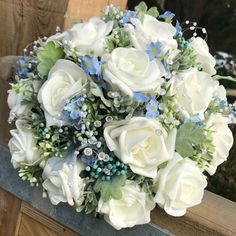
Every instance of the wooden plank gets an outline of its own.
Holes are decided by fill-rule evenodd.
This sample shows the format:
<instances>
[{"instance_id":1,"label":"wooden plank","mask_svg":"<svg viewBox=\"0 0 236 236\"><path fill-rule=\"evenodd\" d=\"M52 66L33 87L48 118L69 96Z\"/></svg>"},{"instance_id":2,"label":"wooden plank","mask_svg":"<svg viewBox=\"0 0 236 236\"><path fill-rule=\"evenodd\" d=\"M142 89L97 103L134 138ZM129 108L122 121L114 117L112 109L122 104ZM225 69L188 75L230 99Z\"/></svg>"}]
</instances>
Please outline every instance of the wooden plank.
<instances>
[{"instance_id":1,"label":"wooden plank","mask_svg":"<svg viewBox=\"0 0 236 236\"><path fill-rule=\"evenodd\" d=\"M217 195L207 191L205 191L205 195L201 204L195 207L189 209L186 215L182 217L172 217L166 214L163 210L159 209L154 210L152 214L152 222L157 225L168 230L176 235L187 236L194 236L196 235L201 236L210 235L208 236L229 235L236 235L236 203L233 202Z\"/></svg>"},{"instance_id":2,"label":"wooden plank","mask_svg":"<svg viewBox=\"0 0 236 236\"><path fill-rule=\"evenodd\" d=\"M80 19L87 20L92 16L100 16L102 8L103 8L107 5L112 4L116 6L120 6L122 8L120 9L125 9L127 4L127 0L77 0L69 0L66 16L66 18L64 24L64 29L66 29L70 27L73 23L73 21L80 18Z\"/></svg>"},{"instance_id":3,"label":"wooden plank","mask_svg":"<svg viewBox=\"0 0 236 236\"><path fill-rule=\"evenodd\" d=\"M50 0L0 0L0 8L1 12L0 17L0 56L9 55L21 55L24 47L39 37L53 35L55 31L57 25L63 27L64 20L64 16L67 8L68 0L56 0L58 1Z\"/></svg>"},{"instance_id":4,"label":"wooden plank","mask_svg":"<svg viewBox=\"0 0 236 236\"><path fill-rule=\"evenodd\" d=\"M112 4L116 6L121 8L121 10L125 10L126 9L128 0L109 0L108 3L111 4Z\"/></svg>"},{"instance_id":5,"label":"wooden plank","mask_svg":"<svg viewBox=\"0 0 236 236\"><path fill-rule=\"evenodd\" d=\"M18 217L20 213L21 201L15 197L11 194L7 192L0 188L0 235L3 236L14 236L15 230L15 225L16 227Z\"/></svg>"},{"instance_id":6,"label":"wooden plank","mask_svg":"<svg viewBox=\"0 0 236 236\"><path fill-rule=\"evenodd\" d=\"M26 203L22 202L21 209L22 215L22 219L19 230L19 236L79 236L79 235L58 223L50 218L39 212Z\"/></svg>"},{"instance_id":7,"label":"wooden plank","mask_svg":"<svg viewBox=\"0 0 236 236\"><path fill-rule=\"evenodd\" d=\"M70 27L75 19L81 19L86 20L90 18L92 16L100 16L101 10L102 8L108 4L108 0L98 0L100 1L94 0L69 0L66 16L64 24L64 29L66 29Z\"/></svg>"}]
</instances>

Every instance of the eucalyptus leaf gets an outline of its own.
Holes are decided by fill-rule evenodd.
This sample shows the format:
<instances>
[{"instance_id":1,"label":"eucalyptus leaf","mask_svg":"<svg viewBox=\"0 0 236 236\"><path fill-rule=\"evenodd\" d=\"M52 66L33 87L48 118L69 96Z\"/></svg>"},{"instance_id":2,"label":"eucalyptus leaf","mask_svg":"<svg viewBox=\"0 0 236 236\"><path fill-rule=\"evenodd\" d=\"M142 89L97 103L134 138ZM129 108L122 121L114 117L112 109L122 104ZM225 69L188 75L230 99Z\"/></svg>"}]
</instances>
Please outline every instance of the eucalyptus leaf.
<instances>
[{"instance_id":1,"label":"eucalyptus leaf","mask_svg":"<svg viewBox=\"0 0 236 236\"><path fill-rule=\"evenodd\" d=\"M48 74L49 70L51 69L58 59L64 58L65 55L63 49L57 45L52 41L49 42L37 52L37 55L39 62L37 69L40 74L44 76Z\"/></svg>"},{"instance_id":2,"label":"eucalyptus leaf","mask_svg":"<svg viewBox=\"0 0 236 236\"><path fill-rule=\"evenodd\" d=\"M103 181L99 179L96 183L94 187L94 191L96 192L100 192L101 193L101 197L104 202L106 202L111 198L118 200L122 198L122 192L120 188L125 185L126 177L126 175L121 175L119 176L113 176L111 180L109 181Z\"/></svg>"},{"instance_id":3,"label":"eucalyptus leaf","mask_svg":"<svg viewBox=\"0 0 236 236\"><path fill-rule=\"evenodd\" d=\"M182 125L181 125L177 132L176 147L176 151L183 157L190 157L194 155L194 150L193 145L198 145L203 144L206 140L207 139L204 128L202 125L198 125L197 123L193 122L189 122Z\"/></svg>"},{"instance_id":4,"label":"eucalyptus leaf","mask_svg":"<svg viewBox=\"0 0 236 236\"><path fill-rule=\"evenodd\" d=\"M152 16L155 17L155 18L159 16L159 11L158 13L157 7L151 7L147 12L147 14Z\"/></svg>"}]
</instances>

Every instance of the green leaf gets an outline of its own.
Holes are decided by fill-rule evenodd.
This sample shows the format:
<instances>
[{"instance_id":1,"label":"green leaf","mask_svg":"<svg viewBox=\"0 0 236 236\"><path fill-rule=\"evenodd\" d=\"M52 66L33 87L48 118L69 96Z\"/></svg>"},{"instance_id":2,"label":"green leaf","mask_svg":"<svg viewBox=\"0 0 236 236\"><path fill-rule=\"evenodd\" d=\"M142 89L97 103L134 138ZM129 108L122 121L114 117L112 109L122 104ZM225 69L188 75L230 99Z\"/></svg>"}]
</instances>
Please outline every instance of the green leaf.
<instances>
[{"instance_id":1,"label":"green leaf","mask_svg":"<svg viewBox=\"0 0 236 236\"><path fill-rule=\"evenodd\" d=\"M146 12L148 8L145 2L143 1L141 2L135 7L135 11L138 12Z\"/></svg>"},{"instance_id":2,"label":"green leaf","mask_svg":"<svg viewBox=\"0 0 236 236\"><path fill-rule=\"evenodd\" d=\"M137 15L140 19L142 22L144 17L144 16L146 13L148 8L145 2L140 2L139 5L138 4L135 8L135 11Z\"/></svg>"},{"instance_id":3,"label":"green leaf","mask_svg":"<svg viewBox=\"0 0 236 236\"><path fill-rule=\"evenodd\" d=\"M65 56L63 49L57 45L52 41L49 42L37 52L37 56L39 61L39 63L37 67L38 72L42 75L47 75L50 69L51 69L58 59L64 58L64 54Z\"/></svg>"},{"instance_id":4,"label":"green leaf","mask_svg":"<svg viewBox=\"0 0 236 236\"><path fill-rule=\"evenodd\" d=\"M120 188L123 186L124 186L126 179L126 175L122 175L118 176L113 176L111 180L109 181L103 181L99 179L96 183L94 187L94 191L96 192L100 192L101 193L101 197L104 202L106 202L111 198L118 200L122 198L122 192Z\"/></svg>"},{"instance_id":5,"label":"green leaf","mask_svg":"<svg viewBox=\"0 0 236 236\"><path fill-rule=\"evenodd\" d=\"M90 82L90 90L92 94L96 97L100 97L100 98L105 105L105 106L110 107L111 107L111 102L107 99L104 97L102 90L96 83L92 82Z\"/></svg>"},{"instance_id":6,"label":"green leaf","mask_svg":"<svg viewBox=\"0 0 236 236\"><path fill-rule=\"evenodd\" d=\"M214 78L212 79L221 80L226 80L236 82L236 78L230 76L226 76L216 75L212 77Z\"/></svg>"},{"instance_id":7,"label":"green leaf","mask_svg":"<svg viewBox=\"0 0 236 236\"><path fill-rule=\"evenodd\" d=\"M167 160L166 162L164 162L158 166L159 169L163 169L167 166L168 162Z\"/></svg>"},{"instance_id":8,"label":"green leaf","mask_svg":"<svg viewBox=\"0 0 236 236\"><path fill-rule=\"evenodd\" d=\"M147 12L147 14L152 16L155 17L155 18L159 16L159 11L158 13L157 7L151 7Z\"/></svg>"},{"instance_id":9,"label":"green leaf","mask_svg":"<svg viewBox=\"0 0 236 236\"><path fill-rule=\"evenodd\" d=\"M176 151L183 157L190 157L194 155L194 150L193 145L198 145L203 144L206 140L207 139L205 131L203 126L199 125L198 124L193 122L188 122L190 123L185 123L182 125L180 127L177 132L176 147Z\"/></svg>"}]
</instances>

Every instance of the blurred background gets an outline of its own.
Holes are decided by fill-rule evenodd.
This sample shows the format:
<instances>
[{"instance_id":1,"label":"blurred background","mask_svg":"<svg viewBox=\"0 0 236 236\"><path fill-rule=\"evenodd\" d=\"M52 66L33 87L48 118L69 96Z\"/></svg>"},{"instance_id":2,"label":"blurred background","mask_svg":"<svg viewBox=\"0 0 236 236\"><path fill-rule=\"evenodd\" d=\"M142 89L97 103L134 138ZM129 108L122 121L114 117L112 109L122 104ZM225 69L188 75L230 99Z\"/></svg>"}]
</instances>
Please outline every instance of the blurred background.
<instances>
[{"instance_id":1,"label":"blurred background","mask_svg":"<svg viewBox=\"0 0 236 236\"><path fill-rule=\"evenodd\" d=\"M101 2L104 6L108 3L112 3L114 1L99 1L90 5L90 1L77 1L61 0L57 0L55 5L55 0L0 0L0 65L2 57L10 55L21 55L25 46L40 37L47 36L54 34L57 26L61 28L68 27L68 21L73 20L71 16L67 14L68 8L75 15L77 14L76 9L81 9L80 17L86 20L91 13L89 10L98 15L101 7ZM145 0L146 4L150 7L157 6L160 12L170 11L176 14L176 17L181 24L187 20L197 22L199 26L207 29L208 37L207 41L211 52L217 58L217 69L219 74L236 77L236 39L236 0L226 0L222 1L216 0ZM208 189L231 200L236 201L236 142L235 142L227 162L221 165L214 176L209 177ZM229 101L232 102L236 99L236 83L230 82L223 82L229 92ZM133 10L135 6L141 2L137 0L128 0L127 8ZM231 127L236 141L236 127ZM120 4L125 6L127 0L119 0ZM71 3L76 3L76 8Z\"/></svg>"}]
</instances>

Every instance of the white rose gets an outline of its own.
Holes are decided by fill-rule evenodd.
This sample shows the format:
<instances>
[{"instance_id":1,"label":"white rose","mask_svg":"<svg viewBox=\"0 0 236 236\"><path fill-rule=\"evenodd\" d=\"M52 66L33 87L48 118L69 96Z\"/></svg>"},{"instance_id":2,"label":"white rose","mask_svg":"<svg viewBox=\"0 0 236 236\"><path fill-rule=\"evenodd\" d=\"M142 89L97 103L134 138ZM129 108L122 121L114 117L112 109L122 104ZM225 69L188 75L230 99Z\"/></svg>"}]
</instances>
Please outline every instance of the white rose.
<instances>
[{"instance_id":1,"label":"white rose","mask_svg":"<svg viewBox=\"0 0 236 236\"><path fill-rule=\"evenodd\" d=\"M159 91L161 86L164 81L165 80L161 77L165 74L165 70L161 62L155 61L149 61L148 55L143 51L132 48L117 48L104 60L107 60L104 73L105 74L104 78L111 86L113 90L119 90L128 95L133 97L133 92L143 91L144 92L149 92L153 90Z\"/></svg>"},{"instance_id":2,"label":"white rose","mask_svg":"<svg viewBox=\"0 0 236 236\"><path fill-rule=\"evenodd\" d=\"M229 154L229 151L233 144L233 136L231 131L228 126L229 123L231 123L230 119L226 117L224 117L220 114L212 114L209 118L207 122L206 127L210 129L212 131L213 145L215 146L215 150L213 154L213 158L210 164L208 164L205 168L207 172L211 175L212 175L216 172L217 166L218 166L225 161L226 161Z\"/></svg>"},{"instance_id":3,"label":"white rose","mask_svg":"<svg viewBox=\"0 0 236 236\"><path fill-rule=\"evenodd\" d=\"M134 28L130 27L127 28L128 31L132 42L135 48L143 50L147 50L147 45L151 42L160 42L164 46L164 50L166 53L169 49L169 52L177 50L177 41L172 37L174 37L176 33L176 29L175 28L172 24L160 21L153 17L149 15L145 15L142 23L138 18L132 18L131 21L134 26Z\"/></svg>"},{"instance_id":4,"label":"white rose","mask_svg":"<svg viewBox=\"0 0 236 236\"><path fill-rule=\"evenodd\" d=\"M73 49L77 54L81 56L89 54L90 55L98 56L102 56L105 50L104 46L105 38L111 31L113 27L113 21L105 22L97 17L93 17L87 22L76 24L64 34L65 35L59 35L59 39L63 36L63 43Z\"/></svg>"},{"instance_id":5,"label":"white rose","mask_svg":"<svg viewBox=\"0 0 236 236\"><path fill-rule=\"evenodd\" d=\"M209 53L209 49L207 44L205 40L200 37L196 37L198 38L193 38L190 43L189 46L190 47L195 51L196 55L196 62L199 63L203 70L211 75L212 75L216 74L215 65L216 65L216 61L213 56Z\"/></svg>"},{"instance_id":6,"label":"white rose","mask_svg":"<svg viewBox=\"0 0 236 236\"><path fill-rule=\"evenodd\" d=\"M57 125L58 127L61 123L60 118L61 111L67 99L82 91L83 87L87 84L87 77L84 71L78 66L74 63L68 60L60 59L56 63L52 68L49 73L48 78L39 91L38 96L38 100L41 106L45 113L46 123L47 121L47 126Z\"/></svg>"},{"instance_id":7,"label":"white rose","mask_svg":"<svg viewBox=\"0 0 236 236\"><path fill-rule=\"evenodd\" d=\"M212 99L215 92L219 86L219 82L212 79L210 75L206 72L198 71L195 67L188 70L178 74L171 79L173 79L170 91L169 90L170 95L175 95L176 100L177 104L186 116L190 116L198 113L201 115L203 115Z\"/></svg>"},{"instance_id":8,"label":"white rose","mask_svg":"<svg viewBox=\"0 0 236 236\"><path fill-rule=\"evenodd\" d=\"M185 214L187 208L200 204L204 193L204 189L207 185L206 177L202 173L193 161L187 158L183 159L178 153L175 153L175 157L169 161L168 165L164 169L159 170L157 178L158 187L154 201L161 207L170 215L175 216L181 216Z\"/></svg>"},{"instance_id":9,"label":"white rose","mask_svg":"<svg viewBox=\"0 0 236 236\"><path fill-rule=\"evenodd\" d=\"M84 168L84 164L79 160L77 159L76 155L69 155L68 157L61 159L57 157L50 158L47 162L43 172L42 176L44 180L43 184L43 188L46 189L50 200L52 204L56 205L60 202L68 202L69 205L73 206L73 205L77 206L81 205L84 199L83 195L85 186L85 181L79 176L81 172Z\"/></svg>"},{"instance_id":10,"label":"white rose","mask_svg":"<svg viewBox=\"0 0 236 236\"><path fill-rule=\"evenodd\" d=\"M104 137L107 145L110 150L114 152L119 159L123 162L129 165L129 166L134 173L151 178L155 178L157 174L157 169L159 165L166 161L171 159L174 153L176 136L176 129L174 129L168 134L166 131L158 121L153 119L149 119L142 117L135 117L128 121L118 121L109 123L105 126L104 133Z\"/></svg>"},{"instance_id":11,"label":"white rose","mask_svg":"<svg viewBox=\"0 0 236 236\"><path fill-rule=\"evenodd\" d=\"M28 106L26 105L21 105L23 94L21 93L17 93L12 89L10 90L8 90L8 96L7 100L9 108L10 108L10 112L9 116L12 121L15 117L18 117L23 114L28 110Z\"/></svg>"},{"instance_id":12,"label":"white rose","mask_svg":"<svg viewBox=\"0 0 236 236\"><path fill-rule=\"evenodd\" d=\"M12 136L8 144L12 157L11 161L14 167L14 168L18 168L22 164L33 164L38 161L40 160L40 150L35 150L36 142L31 131L27 130L23 130L22 127L22 122L21 120L17 120L15 124L17 129L11 130L10 133Z\"/></svg>"},{"instance_id":13,"label":"white rose","mask_svg":"<svg viewBox=\"0 0 236 236\"><path fill-rule=\"evenodd\" d=\"M16 93L14 89L10 89L9 91L8 89L8 97L7 99L8 105L10 109L10 115L9 113L10 120L12 120L17 117L22 116L20 115L24 114L32 108L30 105L22 105L23 95L22 93ZM41 85L41 82L37 80L33 80L29 81L32 82L32 92L38 92L39 89ZM26 80L21 80L22 85L23 84L28 82L29 80L24 79Z\"/></svg>"},{"instance_id":14,"label":"white rose","mask_svg":"<svg viewBox=\"0 0 236 236\"><path fill-rule=\"evenodd\" d=\"M104 219L116 229L119 230L122 228L132 227L136 225L145 224L150 222L150 212L155 206L154 202L149 199L146 193L141 192L139 188L134 181L128 181L127 179L125 186L121 187L122 193L122 199L119 200L111 199L107 202L103 202L100 198L98 205L98 212L105 214Z\"/></svg>"}]
</instances>

